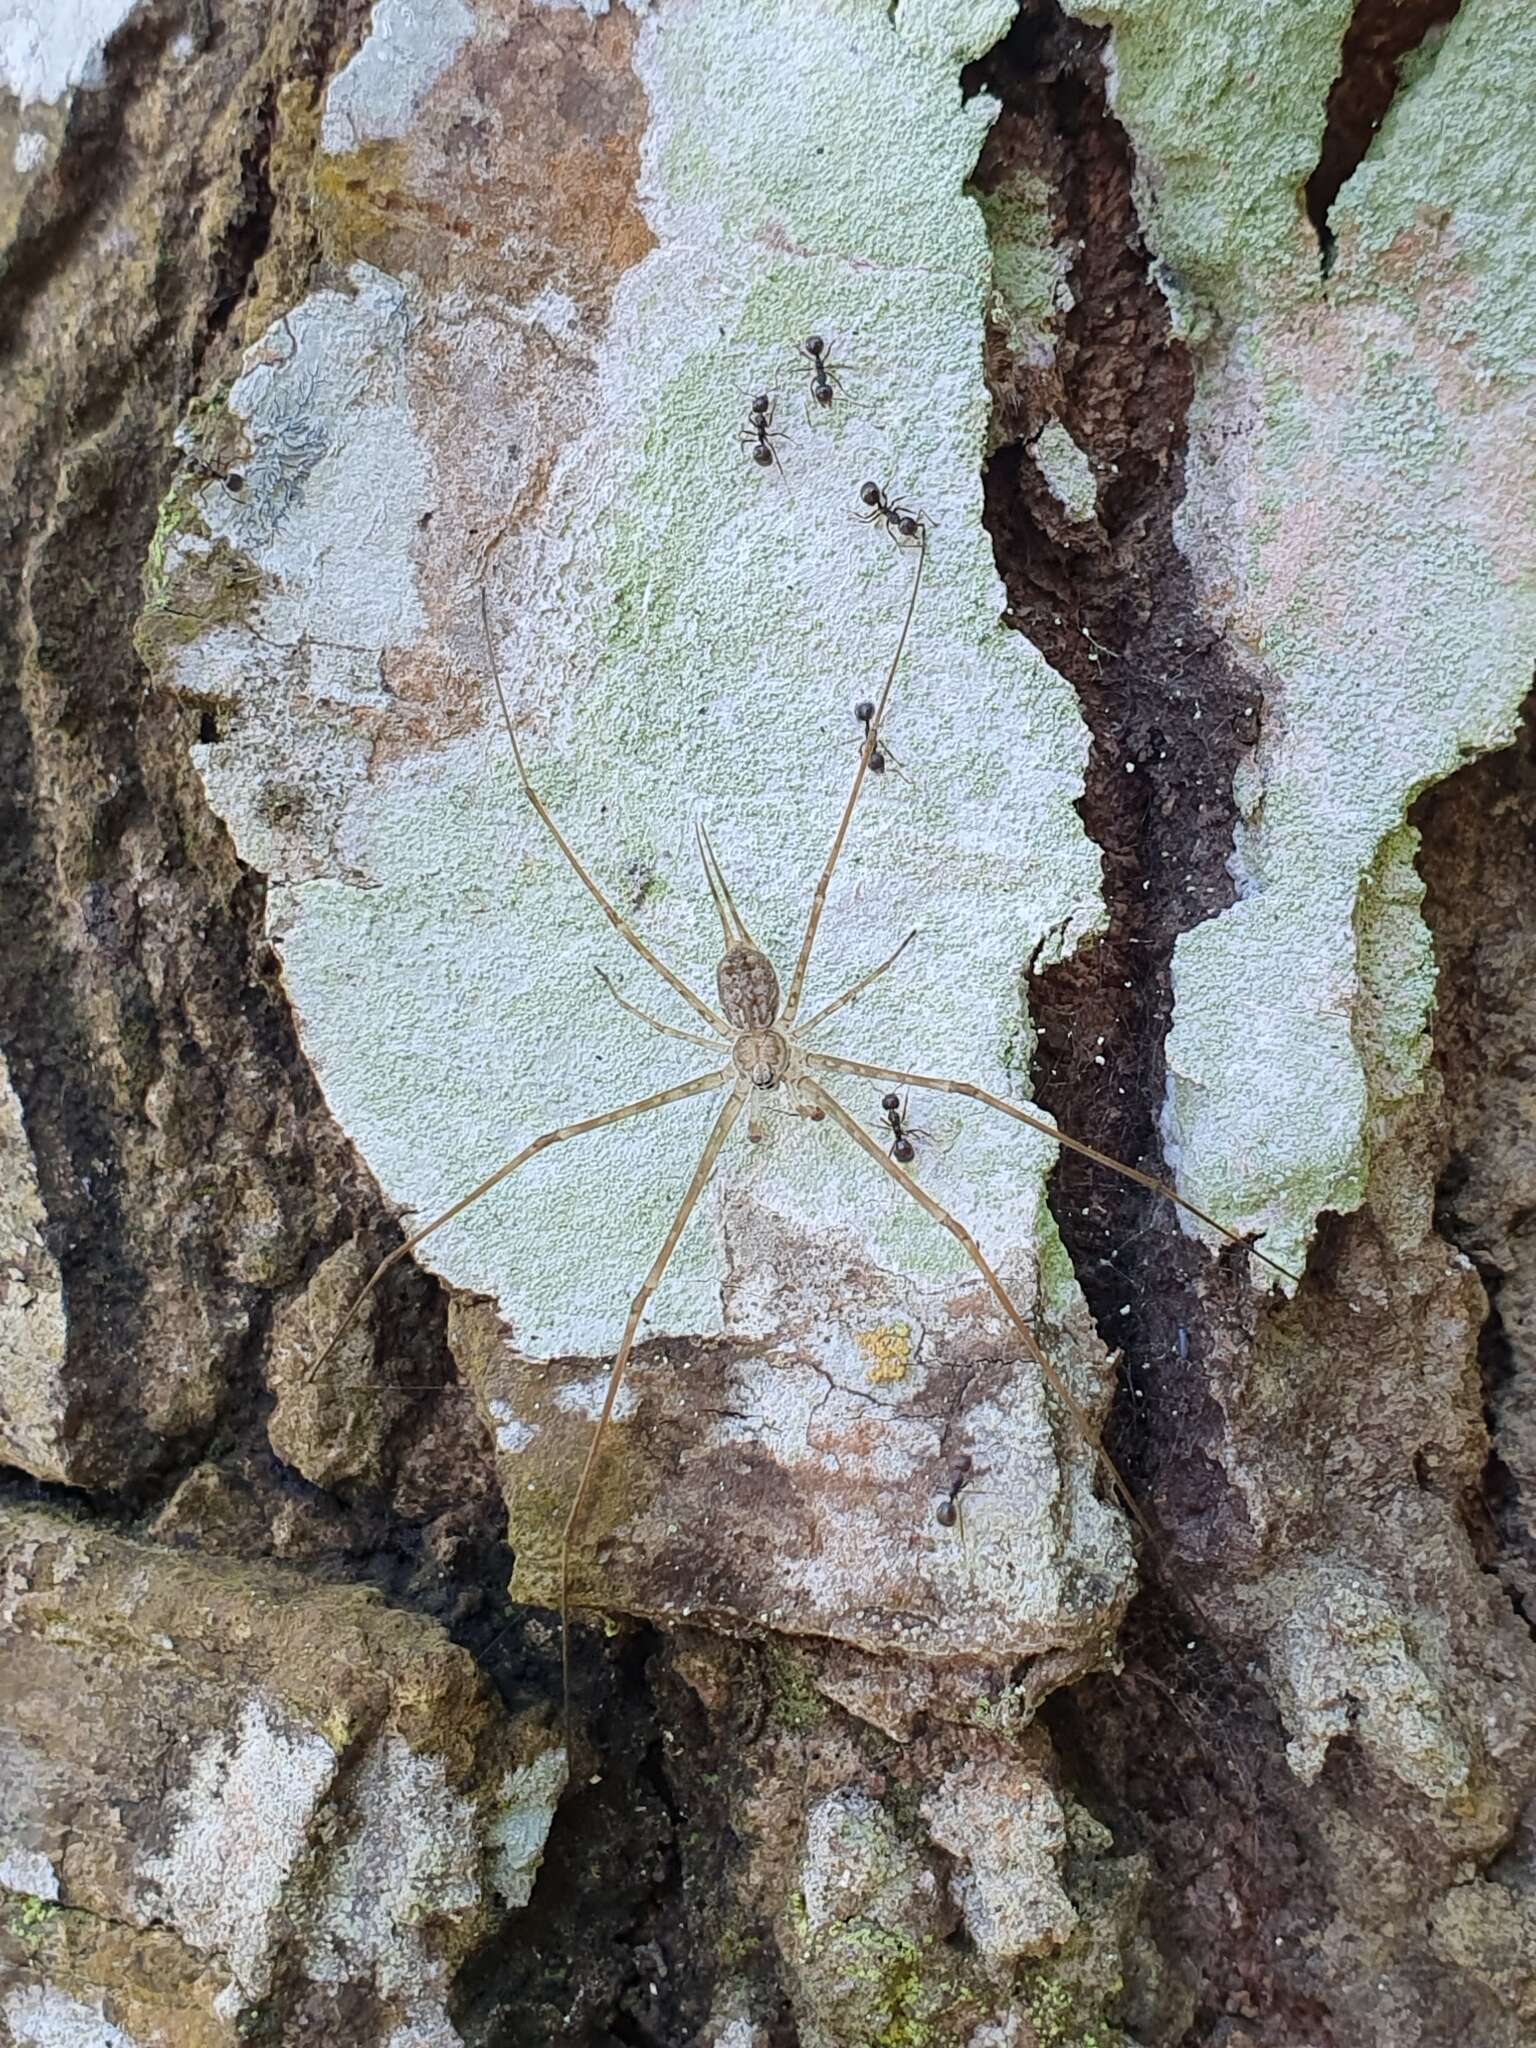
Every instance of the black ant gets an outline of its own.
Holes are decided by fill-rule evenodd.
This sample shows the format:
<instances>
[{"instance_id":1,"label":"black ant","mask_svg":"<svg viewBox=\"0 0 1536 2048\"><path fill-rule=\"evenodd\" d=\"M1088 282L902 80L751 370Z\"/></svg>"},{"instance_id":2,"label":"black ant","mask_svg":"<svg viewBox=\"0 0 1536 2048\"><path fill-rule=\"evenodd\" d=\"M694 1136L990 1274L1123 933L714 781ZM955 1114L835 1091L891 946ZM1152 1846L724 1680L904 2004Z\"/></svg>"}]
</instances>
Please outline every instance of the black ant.
<instances>
[{"instance_id":1,"label":"black ant","mask_svg":"<svg viewBox=\"0 0 1536 2048\"><path fill-rule=\"evenodd\" d=\"M827 353L828 345L820 335L810 335L796 345L797 352L808 359L811 366L810 396L822 409L830 409L834 402L834 394L844 390L837 372L848 366L830 361Z\"/></svg>"},{"instance_id":2,"label":"black ant","mask_svg":"<svg viewBox=\"0 0 1536 2048\"><path fill-rule=\"evenodd\" d=\"M957 1498L972 1476L973 1462L969 1454L961 1454L950 1466L948 1476L948 1493L937 1500L934 1507L934 1517L941 1527L954 1527L959 1520L960 1514Z\"/></svg>"},{"instance_id":3,"label":"black ant","mask_svg":"<svg viewBox=\"0 0 1536 2048\"><path fill-rule=\"evenodd\" d=\"M881 1105L885 1121L892 1133L893 1141L889 1148L890 1156L901 1165L909 1165L916 1157L915 1138L937 1143L933 1132L912 1126L906 1120L906 1103L903 1094L892 1091L882 1097Z\"/></svg>"},{"instance_id":4,"label":"black ant","mask_svg":"<svg viewBox=\"0 0 1536 2048\"><path fill-rule=\"evenodd\" d=\"M245 479L238 470L223 471L199 455L189 454L186 459L188 467L204 481L220 481L232 495L239 496L243 490Z\"/></svg>"},{"instance_id":5,"label":"black ant","mask_svg":"<svg viewBox=\"0 0 1536 2048\"><path fill-rule=\"evenodd\" d=\"M782 478L784 472L775 444L784 438L782 432L774 431L775 401L769 394L760 394L752 400L747 423L738 430L738 442L749 449L751 459L760 467L778 466Z\"/></svg>"},{"instance_id":6,"label":"black ant","mask_svg":"<svg viewBox=\"0 0 1536 2048\"><path fill-rule=\"evenodd\" d=\"M868 769L873 774L882 776L888 766L905 778L901 765L877 737L868 758ZM864 728L865 743L870 739L870 728L875 716L876 707L873 700L862 700L854 706L854 716Z\"/></svg>"},{"instance_id":7,"label":"black ant","mask_svg":"<svg viewBox=\"0 0 1536 2048\"><path fill-rule=\"evenodd\" d=\"M898 543L919 542L926 539L927 522L925 516L889 499L878 484L871 481L862 484L859 495L864 505L870 509L856 516L870 523L882 520L887 531Z\"/></svg>"}]
</instances>

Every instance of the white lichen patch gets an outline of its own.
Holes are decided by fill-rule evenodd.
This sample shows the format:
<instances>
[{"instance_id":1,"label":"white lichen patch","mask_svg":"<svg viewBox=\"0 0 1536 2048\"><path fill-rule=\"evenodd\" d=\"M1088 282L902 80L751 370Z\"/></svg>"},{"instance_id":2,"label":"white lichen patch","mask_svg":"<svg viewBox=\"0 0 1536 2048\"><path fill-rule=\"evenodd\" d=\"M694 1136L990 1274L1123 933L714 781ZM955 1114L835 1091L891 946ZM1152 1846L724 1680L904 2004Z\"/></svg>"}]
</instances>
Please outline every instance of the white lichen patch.
<instances>
[{"instance_id":1,"label":"white lichen patch","mask_svg":"<svg viewBox=\"0 0 1536 2048\"><path fill-rule=\"evenodd\" d=\"M455 1918L468 1912L481 1898L481 1840L476 1807L450 1787L440 1756L418 1753L393 1731L385 1731L347 1788L346 1818L351 1834L330 1861L309 1947L308 1968L317 1981L370 1981L382 1995L419 1995L444 1980L443 1962L433 1954L428 1925L437 1917Z\"/></svg>"},{"instance_id":2,"label":"white lichen patch","mask_svg":"<svg viewBox=\"0 0 1536 2048\"><path fill-rule=\"evenodd\" d=\"M238 503L216 482L203 495L209 533L183 545L228 546L258 579L245 609L175 651L176 685L218 706L224 732L198 761L244 855L275 876L269 906L306 1047L331 1102L393 1201L428 1217L535 1135L675 1082L720 1058L651 1034L612 1005L593 969L674 1021L689 1020L608 927L522 799L488 682L477 604L483 574L514 714L539 788L624 915L707 995L721 941L691 847L695 819L706 818L749 923L786 978L857 753L853 702L877 690L907 601L915 557L855 518L866 476L922 509L935 539L887 738L908 773L867 791L832 893L807 999L814 1009L919 927L901 967L825 1029L826 1047L1013 1088L1021 1053L1019 974L1036 946L1067 952L1099 924L1098 859L1075 814L1087 743L1070 690L1000 617L1005 602L979 512L987 410L980 342L992 288L984 226L964 188L992 109L958 94L957 66L998 32L999 6L883 11L712 1L643 24L635 59L650 101L640 191L656 245L620 279L592 360L591 402L546 418L527 402L526 337L553 332L547 288L521 306L353 271L353 293L319 293L274 329L229 401L253 449ZM705 1098L550 1148L417 1254L454 1284L492 1297L524 1355L610 1354L627 1305L664 1236L718 1103ZM929 1287L935 1341L971 1319L980 1283L960 1247L834 1131L771 1115L760 1147L738 1132L646 1318L646 1337L725 1329L727 1206L755 1208L786 1237L847 1243L860 1265ZM1071 1289L1039 1191L1052 1148L979 1108L948 1106L949 1148L922 1170L1022 1290L1060 1313ZM1062 1494L1033 1386L990 1463L1035 1487L1042 1535ZM834 335L850 402L811 417L795 338ZM755 467L736 443L749 394L776 393L783 470ZM486 487L510 449L539 484L535 516L511 522ZM785 1272L761 1275L757 1334L778 1338ZM1082 1451L1065 1528L1102 1523ZM862 1122L876 1116L880 1084L832 1082ZM856 1355L833 1377L874 1392ZM452 91L493 90L458 68Z\"/></svg>"},{"instance_id":3,"label":"white lichen patch","mask_svg":"<svg viewBox=\"0 0 1536 2048\"><path fill-rule=\"evenodd\" d=\"M47 1481L69 1478L62 1435L66 1407L62 1378L66 1336L60 1269L40 1234L47 1219L18 1099L0 1060L0 1459Z\"/></svg>"},{"instance_id":4,"label":"white lichen patch","mask_svg":"<svg viewBox=\"0 0 1536 2048\"><path fill-rule=\"evenodd\" d=\"M368 33L357 52L329 86L321 130L322 149L332 153L350 152L370 142L399 138L406 133L417 107L474 31L474 16L462 0L375 0Z\"/></svg>"},{"instance_id":5,"label":"white lichen patch","mask_svg":"<svg viewBox=\"0 0 1536 2048\"><path fill-rule=\"evenodd\" d=\"M1353 1208L1365 1192L1376 1084L1366 1070L1385 975L1421 1009L1429 966L1422 942L1399 924L1383 961L1369 905L1380 864L1416 795L1466 761L1509 740L1536 661L1536 448L1529 431L1536 344L1527 295L1515 281L1536 230L1536 197L1525 171L1536 143L1536 105L1524 84L1536 62L1536 17L1505 0L1467 0L1429 67L1396 101L1365 162L1332 209L1339 244L1325 299L1284 282L1208 354L1197 392L1180 537L1211 610L1247 657L1264 692L1264 732L1239 789L1241 815L1234 860L1242 900L1178 942L1165 1135L1189 1197L1235 1224L1265 1230L1265 1250L1286 1265L1299 1262L1320 1211ZM1405 1017L1394 1035L1422 1063L1427 1040ZM1397 1056L1384 1084L1394 1100L1413 1084Z\"/></svg>"},{"instance_id":6,"label":"white lichen patch","mask_svg":"<svg viewBox=\"0 0 1536 2048\"><path fill-rule=\"evenodd\" d=\"M258 1998L268 1987L274 1949L273 1921L283 1904L286 1887L335 1774L337 1754L321 1736L297 1723L275 1703L255 1696L244 1703L236 1731L211 1737L194 1751L187 1783L166 1804L172 1832L165 1852L142 1860L139 1873L153 1891L145 1910L172 1926L191 1948L224 1956L243 1993Z\"/></svg>"},{"instance_id":7,"label":"white lichen patch","mask_svg":"<svg viewBox=\"0 0 1536 2048\"><path fill-rule=\"evenodd\" d=\"M0 87L15 95L22 106L58 102L75 87L101 83L104 45L132 12L138 0L12 0L0 10Z\"/></svg>"},{"instance_id":8,"label":"white lichen patch","mask_svg":"<svg viewBox=\"0 0 1536 2048\"><path fill-rule=\"evenodd\" d=\"M558 1802L569 1776L564 1747L545 1750L536 1759L508 1773L501 1788L500 1811L485 1828L489 1879L494 1890L505 1906L511 1910L528 1904Z\"/></svg>"},{"instance_id":9,"label":"white lichen patch","mask_svg":"<svg viewBox=\"0 0 1536 2048\"><path fill-rule=\"evenodd\" d=\"M833 1793L816 1802L807 1816L799 1885L808 1927L814 1932L837 1922L863 1917L893 1927L933 1917L938 1887L912 1843L905 1839L883 1804L866 1794L850 1790Z\"/></svg>"},{"instance_id":10,"label":"white lichen patch","mask_svg":"<svg viewBox=\"0 0 1536 2048\"><path fill-rule=\"evenodd\" d=\"M1083 523L1094 518L1097 504L1097 482L1089 459L1060 421L1047 422L1031 445L1030 452L1034 462L1055 497L1072 519Z\"/></svg>"},{"instance_id":11,"label":"white lichen patch","mask_svg":"<svg viewBox=\"0 0 1536 2048\"><path fill-rule=\"evenodd\" d=\"M17 136L13 149L13 168L19 176L27 176L41 165L48 155L48 137L38 130L22 130Z\"/></svg>"},{"instance_id":12,"label":"white lichen patch","mask_svg":"<svg viewBox=\"0 0 1536 2048\"><path fill-rule=\"evenodd\" d=\"M60 1896L58 1873L53 1863L44 1854L8 1842L0 1848L0 1888L50 1902L57 1902Z\"/></svg>"},{"instance_id":13,"label":"white lichen patch","mask_svg":"<svg viewBox=\"0 0 1536 2048\"><path fill-rule=\"evenodd\" d=\"M17 2048L149 2048L149 2044L108 2021L100 2003L89 2003L53 1985L15 1985L6 1991L0 2009L9 2029L8 2039Z\"/></svg>"},{"instance_id":14,"label":"white lichen patch","mask_svg":"<svg viewBox=\"0 0 1536 2048\"><path fill-rule=\"evenodd\" d=\"M1439 1802L1453 1800L1468 1787L1473 1755L1445 1696L1428 1668L1426 1652L1411 1645L1405 1623L1384 1592L1364 1574L1335 1571L1322 1581L1303 1588L1294 1613L1276 1632L1273 1669L1281 1688L1281 1711L1291 1735L1285 1752L1291 1768L1305 1783L1319 1775L1330 1743L1349 1735L1407 1787Z\"/></svg>"},{"instance_id":15,"label":"white lichen patch","mask_svg":"<svg viewBox=\"0 0 1536 2048\"><path fill-rule=\"evenodd\" d=\"M1021 1760L969 1762L949 1772L920 1807L934 1841L958 1862L952 1888L962 1908L967 1930L984 1956L994 1964L1006 1965L1060 1946L1071 1934L1079 1918L1059 1879L1067 1841L1065 1820L1059 1800L1040 1772Z\"/></svg>"}]
</instances>

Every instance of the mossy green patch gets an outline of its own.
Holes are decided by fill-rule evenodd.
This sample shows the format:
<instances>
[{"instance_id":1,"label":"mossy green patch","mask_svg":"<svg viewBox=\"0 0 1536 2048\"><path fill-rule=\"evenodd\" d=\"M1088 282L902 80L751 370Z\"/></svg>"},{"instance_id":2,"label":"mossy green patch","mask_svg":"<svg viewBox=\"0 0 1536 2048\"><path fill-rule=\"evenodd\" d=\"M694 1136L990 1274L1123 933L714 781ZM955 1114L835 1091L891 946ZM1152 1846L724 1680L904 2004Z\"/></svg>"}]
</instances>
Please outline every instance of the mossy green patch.
<instances>
[{"instance_id":1,"label":"mossy green patch","mask_svg":"<svg viewBox=\"0 0 1536 2048\"><path fill-rule=\"evenodd\" d=\"M31 1951L38 1947L51 1923L58 1919L63 1909L57 1904L34 1894L12 1892L5 1894L4 1921L11 1933Z\"/></svg>"},{"instance_id":2,"label":"mossy green patch","mask_svg":"<svg viewBox=\"0 0 1536 2048\"><path fill-rule=\"evenodd\" d=\"M1096 2013L1083 2010L1071 1987L1052 1974L1049 1965L1028 1967L1021 1977L1021 1998L1041 2048L1128 2048L1127 2036Z\"/></svg>"},{"instance_id":3,"label":"mossy green patch","mask_svg":"<svg viewBox=\"0 0 1536 2048\"><path fill-rule=\"evenodd\" d=\"M822 1724L829 1714L829 1702L814 1682L804 1658L789 1644L769 1638L760 1651L768 1692L770 1714L781 1727L795 1733L804 1733Z\"/></svg>"}]
</instances>

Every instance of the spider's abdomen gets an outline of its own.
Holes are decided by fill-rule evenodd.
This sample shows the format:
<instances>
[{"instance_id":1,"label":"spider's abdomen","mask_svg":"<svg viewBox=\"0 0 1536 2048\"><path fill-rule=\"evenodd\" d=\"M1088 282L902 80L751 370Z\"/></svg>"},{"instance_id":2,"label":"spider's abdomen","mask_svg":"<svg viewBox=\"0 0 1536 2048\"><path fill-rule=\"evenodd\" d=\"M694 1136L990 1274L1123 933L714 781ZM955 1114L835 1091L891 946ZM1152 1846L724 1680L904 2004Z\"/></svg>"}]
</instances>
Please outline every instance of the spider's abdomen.
<instances>
[{"instance_id":1,"label":"spider's abdomen","mask_svg":"<svg viewBox=\"0 0 1536 2048\"><path fill-rule=\"evenodd\" d=\"M729 949L717 968L717 987L722 1009L729 1023L739 1030L764 1031L774 1023L780 1009L780 990L775 971L766 956L748 944L736 944Z\"/></svg>"}]
</instances>

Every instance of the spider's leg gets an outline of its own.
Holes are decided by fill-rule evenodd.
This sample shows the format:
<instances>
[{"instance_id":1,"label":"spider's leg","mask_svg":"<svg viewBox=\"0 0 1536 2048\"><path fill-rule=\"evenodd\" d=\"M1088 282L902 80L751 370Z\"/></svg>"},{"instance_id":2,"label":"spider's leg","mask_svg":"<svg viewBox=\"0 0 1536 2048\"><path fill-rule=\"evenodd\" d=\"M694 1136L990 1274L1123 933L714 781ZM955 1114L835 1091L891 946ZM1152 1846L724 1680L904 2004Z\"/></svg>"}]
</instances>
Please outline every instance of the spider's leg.
<instances>
[{"instance_id":1,"label":"spider's leg","mask_svg":"<svg viewBox=\"0 0 1536 2048\"><path fill-rule=\"evenodd\" d=\"M928 1193L866 1133L841 1103L812 1079L803 1078L799 1084L888 1175L960 1243L1019 1336L1035 1365L1067 1410L1084 1443L1090 1447L1101 1464L1114 1489L1154 1548L1158 1549L1156 1537L1128 1485L1102 1445L1090 1419L1040 1345L1030 1325L1016 1306L982 1253L974 1237L954 1215Z\"/></svg>"},{"instance_id":2,"label":"spider's leg","mask_svg":"<svg viewBox=\"0 0 1536 2048\"><path fill-rule=\"evenodd\" d=\"M1170 1200L1234 1244L1245 1248L1283 1278L1299 1285L1299 1277L1266 1255L1249 1237L1241 1235L1179 1194L1172 1186L1150 1174L1122 1162L1059 1129L1056 1125L973 1083L962 1080L924 1075L819 1052L807 1052L805 1058L816 1065L873 1079L881 1079L968 1097L999 1111L1054 1139L1060 1145Z\"/></svg>"},{"instance_id":3,"label":"spider's leg","mask_svg":"<svg viewBox=\"0 0 1536 2048\"><path fill-rule=\"evenodd\" d=\"M560 1562L560 1609L563 1698L568 1758L570 1754L569 1573L571 1552L589 1485L645 1307L657 1289L692 1212L711 1175L726 1138L746 1105L749 1084L739 1081L712 1126L696 1168L664 1242L634 1299L608 1378L605 1395L562 1534Z\"/></svg>"},{"instance_id":4,"label":"spider's leg","mask_svg":"<svg viewBox=\"0 0 1536 2048\"><path fill-rule=\"evenodd\" d=\"M908 933L891 955L876 967L857 981L800 1027L796 1036L802 1041L836 1011L854 1000L868 987L889 969L918 935L916 929Z\"/></svg>"},{"instance_id":5,"label":"spider's leg","mask_svg":"<svg viewBox=\"0 0 1536 2048\"><path fill-rule=\"evenodd\" d=\"M722 1036L730 1035L724 1019L666 965L613 905L579 859L536 790L528 774L505 695L496 654L485 589L482 584L479 595L485 642L496 692L518 773L526 796L575 873L617 931L651 967L681 995L701 1018Z\"/></svg>"},{"instance_id":6,"label":"spider's leg","mask_svg":"<svg viewBox=\"0 0 1536 2048\"><path fill-rule=\"evenodd\" d=\"M355 1320L371 1293L388 1271L426 1239L502 1182L534 1155L562 1141L722 1086L735 1077L729 1067L699 1076L617 1108L540 1135L443 1212L414 1233L383 1260L354 1299L338 1327L305 1376L304 1384L311 1384Z\"/></svg>"},{"instance_id":7,"label":"spider's leg","mask_svg":"<svg viewBox=\"0 0 1536 2048\"><path fill-rule=\"evenodd\" d=\"M701 821L695 825L696 843L711 895L721 921L726 950L745 944L756 951L756 944L737 908L707 831Z\"/></svg>"},{"instance_id":8,"label":"spider's leg","mask_svg":"<svg viewBox=\"0 0 1536 2048\"><path fill-rule=\"evenodd\" d=\"M603 969L598 968L594 970L609 993L621 1007L659 1033L715 1051L718 1049L716 1041L665 1022L633 1003L623 996Z\"/></svg>"},{"instance_id":9,"label":"spider's leg","mask_svg":"<svg viewBox=\"0 0 1536 2048\"><path fill-rule=\"evenodd\" d=\"M898 641L873 715L869 721L849 795L845 804L825 866L817 882L806 929L782 1016L784 1025L792 1024L798 1011L814 942L830 885L877 740L878 731L911 628L926 555L926 534L921 534L909 597Z\"/></svg>"}]
</instances>

